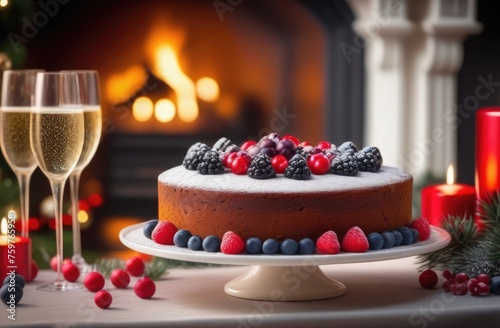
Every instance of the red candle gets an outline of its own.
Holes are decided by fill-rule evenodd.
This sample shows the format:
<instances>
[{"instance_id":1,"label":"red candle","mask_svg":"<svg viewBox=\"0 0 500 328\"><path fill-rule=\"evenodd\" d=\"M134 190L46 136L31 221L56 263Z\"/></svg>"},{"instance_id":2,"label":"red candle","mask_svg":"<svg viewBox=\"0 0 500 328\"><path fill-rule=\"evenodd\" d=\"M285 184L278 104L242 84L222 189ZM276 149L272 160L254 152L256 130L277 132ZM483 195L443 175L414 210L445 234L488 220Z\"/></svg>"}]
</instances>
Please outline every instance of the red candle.
<instances>
[{"instance_id":1,"label":"red candle","mask_svg":"<svg viewBox=\"0 0 500 328\"><path fill-rule=\"evenodd\" d=\"M476 112L476 189L478 199L487 199L488 195L500 189L500 107L491 107L481 109Z\"/></svg>"},{"instance_id":2,"label":"red candle","mask_svg":"<svg viewBox=\"0 0 500 328\"><path fill-rule=\"evenodd\" d=\"M0 247L0 278L1 280L5 279L5 276L15 272L23 276L26 282L31 281L31 240L27 238L15 235L15 230L14 226L15 214L12 210L9 213L8 219L3 218L1 222Z\"/></svg>"},{"instance_id":3,"label":"red candle","mask_svg":"<svg viewBox=\"0 0 500 328\"><path fill-rule=\"evenodd\" d=\"M476 193L474 186L463 184L453 184L454 179L453 168L450 164L447 174L447 184L434 185L426 187L422 190L421 197L421 215L427 218L430 224L436 226L440 227L443 219L450 215L472 215L475 213Z\"/></svg>"}]
</instances>

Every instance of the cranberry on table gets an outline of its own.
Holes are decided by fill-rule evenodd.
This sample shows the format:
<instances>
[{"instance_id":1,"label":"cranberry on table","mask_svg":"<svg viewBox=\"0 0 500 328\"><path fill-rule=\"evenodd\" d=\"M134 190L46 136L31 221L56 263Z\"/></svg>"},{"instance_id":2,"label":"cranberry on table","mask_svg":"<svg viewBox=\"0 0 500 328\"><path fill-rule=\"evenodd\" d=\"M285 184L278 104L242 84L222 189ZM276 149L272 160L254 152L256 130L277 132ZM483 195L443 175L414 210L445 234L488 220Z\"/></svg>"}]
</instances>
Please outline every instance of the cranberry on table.
<instances>
[{"instance_id":1,"label":"cranberry on table","mask_svg":"<svg viewBox=\"0 0 500 328\"><path fill-rule=\"evenodd\" d=\"M93 292L97 292L103 288L105 284L105 280L101 273L97 272L94 271L87 274L84 279L84 285L89 291Z\"/></svg>"},{"instance_id":2,"label":"cranberry on table","mask_svg":"<svg viewBox=\"0 0 500 328\"><path fill-rule=\"evenodd\" d=\"M144 273L145 267L143 260L138 257L133 257L129 259L128 259L125 264L127 271L133 276L140 276Z\"/></svg>"},{"instance_id":3,"label":"cranberry on table","mask_svg":"<svg viewBox=\"0 0 500 328\"><path fill-rule=\"evenodd\" d=\"M431 289L435 287L437 285L438 281L438 276L435 271L431 270L432 269L427 269L420 274L419 278L419 282L422 287L426 289Z\"/></svg>"},{"instance_id":4,"label":"cranberry on table","mask_svg":"<svg viewBox=\"0 0 500 328\"><path fill-rule=\"evenodd\" d=\"M95 304L100 308L105 309L109 307L111 305L112 301L112 297L110 293L108 291L104 290L100 290L95 294L94 299Z\"/></svg>"},{"instance_id":5,"label":"cranberry on table","mask_svg":"<svg viewBox=\"0 0 500 328\"><path fill-rule=\"evenodd\" d=\"M137 280L137 281L134 286L134 291L137 296L143 299L148 299L150 298L155 294L156 288L155 284L153 280L146 276Z\"/></svg>"}]
</instances>

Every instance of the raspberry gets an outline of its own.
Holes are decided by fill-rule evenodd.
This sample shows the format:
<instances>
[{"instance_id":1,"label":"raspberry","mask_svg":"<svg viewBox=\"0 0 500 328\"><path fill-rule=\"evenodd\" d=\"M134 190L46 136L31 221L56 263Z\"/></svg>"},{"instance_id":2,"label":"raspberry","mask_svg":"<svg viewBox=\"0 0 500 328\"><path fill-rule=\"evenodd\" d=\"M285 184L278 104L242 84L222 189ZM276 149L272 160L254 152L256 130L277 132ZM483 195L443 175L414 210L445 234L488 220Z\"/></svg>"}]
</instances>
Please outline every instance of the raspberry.
<instances>
[{"instance_id":1,"label":"raspberry","mask_svg":"<svg viewBox=\"0 0 500 328\"><path fill-rule=\"evenodd\" d=\"M308 158L307 164L312 173L318 175L322 175L327 173L330 169L330 160L323 153L319 153L313 155Z\"/></svg>"},{"instance_id":2,"label":"raspberry","mask_svg":"<svg viewBox=\"0 0 500 328\"><path fill-rule=\"evenodd\" d=\"M234 232L230 231L227 231L223 236L220 248L223 254L240 254L244 252L245 248L245 242L239 235Z\"/></svg>"},{"instance_id":3,"label":"raspberry","mask_svg":"<svg viewBox=\"0 0 500 328\"><path fill-rule=\"evenodd\" d=\"M357 147L354 143L350 141L347 141L343 143L336 149L341 153L347 153L345 152L352 154L358 152L358 148Z\"/></svg>"},{"instance_id":4,"label":"raspberry","mask_svg":"<svg viewBox=\"0 0 500 328\"><path fill-rule=\"evenodd\" d=\"M148 299L152 297L155 294L156 288L154 281L149 278L150 277L145 276L143 277L138 279L134 286L134 291L137 296L143 299Z\"/></svg>"},{"instance_id":5,"label":"raspberry","mask_svg":"<svg viewBox=\"0 0 500 328\"><path fill-rule=\"evenodd\" d=\"M129 259L128 259L125 264L126 269L132 276L136 276L136 277L140 276L144 273L145 269L145 265L143 261L138 257L133 257Z\"/></svg>"},{"instance_id":6,"label":"raspberry","mask_svg":"<svg viewBox=\"0 0 500 328\"><path fill-rule=\"evenodd\" d=\"M442 289L446 292L450 291L450 288L452 284L450 280L445 280L442 285Z\"/></svg>"},{"instance_id":7,"label":"raspberry","mask_svg":"<svg viewBox=\"0 0 500 328\"><path fill-rule=\"evenodd\" d=\"M65 279L70 282L75 282L78 278L80 276L80 272L78 268L75 264L71 262L66 262L62 267L62 273Z\"/></svg>"},{"instance_id":8,"label":"raspberry","mask_svg":"<svg viewBox=\"0 0 500 328\"><path fill-rule=\"evenodd\" d=\"M476 277L476 278L478 282L483 282L483 283L488 285L490 283L490 279L489 275L485 274L481 274Z\"/></svg>"},{"instance_id":9,"label":"raspberry","mask_svg":"<svg viewBox=\"0 0 500 328\"><path fill-rule=\"evenodd\" d=\"M453 274L450 270L446 269L447 270L444 270L442 274L444 278L451 282L453 282L455 278L455 274Z\"/></svg>"},{"instance_id":10,"label":"raspberry","mask_svg":"<svg viewBox=\"0 0 500 328\"><path fill-rule=\"evenodd\" d=\"M331 163L330 172L337 175L353 176L357 175L359 170L357 161L354 156L347 154L342 154L342 155L334 158Z\"/></svg>"},{"instance_id":11,"label":"raspberry","mask_svg":"<svg viewBox=\"0 0 500 328\"><path fill-rule=\"evenodd\" d=\"M309 168L307 167L306 158L299 154L295 154L290 160L284 174L285 177L297 180L306 180L310 178L311 172Z\"/></svg>"},{"instance_id":12,"label":"raspberry","mask_svg":"<svg viewBox=\"0 0 500 328\"><path fill-rule=\"evenodd\" d=\"M191 170L197 170L198 165L201 161L206 152L210 150L209 146L203 143L196 143L189 148L185 157L183 161L183 165L186 169Z\"/></svg>"},{"instance_id":13,"label":"raspberry","mask_svg":"<svg viewBox=\"0 0 500 328\"><path fill-rule=\"evenodd\" d=\"M430 238L431 230L430 225L427 219L423 217L419 217L419 218L413 220L410 225L410 228L416 229L419 233L419 241L423 241L428 239Z\"/></svg>"},{"instance_id":14,"label":"raspberry","mask_svg":"<svg viewBox=\"0 0 500 328\"><path fill-rule=\"evenodd\" d=\"M224 166L222 160L221 160L218 152L213 150L208 150L203 156L197 167L198 172L202 174L207 175L219 174L224 172Z\"/></svg>"},{"instance_id":15,"label":"raspberry","mask_svg":"<svg viewBox=\"0 0 500 328\"><path fill-rule=\"evenodd\" d=\"M429 269L422 272L419 277L419 282L422 287L426 289L431 289L435 287L437 285L438 281L438 275L432 270Z\"/></svg>"},{"instance_id":16,"label":"raspberry","mask_svg":"<svg viewBox=\"0 0 500 328\"><path fill-rule=\"evenodd\" d=\"M98 272L93 271L87 274L84 279L84 285L88 290L92 292L96 292L100 290L104 287L105 283L105 280L103 276Z\"/></svg>"},{"instance_id":17,"label":"raspberry","mask_svg":"<svg viewBox=\"0 0 500 328\"><path fill-rule=\"evenodd\" d=\"M382 165L383 161L380 151L377 147L365 147L360 151L356 154L356 158L358 165L360 171L375 172L379 171Z\"/></svg>"},{"instance_id":18,"label":"raspberry","mask_svg":"<svg viewBox=\"0 0 500 328\"><path fill-rule=\"evenodd\" d=\"M340 244L337 236L335 232L330 230L324 233L317 239L316 244L317 253L320 254L336 254L340 252Z\"/></svg>"},{"instance_id":19,"label":"raspberry","mask_svg":"<svg viewBox=\"0 0 500 328\"><path fill-rule=\"evenodd\" d=\"M100 290L95 294L94 299L95 304L100 308L105 309L109 307L111 305L112 301L112 297L110 293L108 291L104 290Z\"/></svg>"},{"instance_id":20,"label":"raspberry","mask_svg":"<svg viewBox=\"0 0 500 328\"><path fill-rule=\"evenodd\" d=\"M115 287L120 288L125 288L129 285L130 281L130 277L128 273L125 270L121 269L116 269L111 273L110 278L111 282Z\"/></svg>"},{"instance_id":21,"label":"raspberry","mask_svg":"<svg viewBox=\"0 0 500 328\"><path fill-rule=\"evenodd\" d=\"M276 177L276 173L271 163L270 157L264 154L257 154L253 159L248 169L247 174L250 177L256 179L268 179Z\"/></svg>"},{"instance_id":22,"label":"raspberry","mask_svg":"<svg viewBox=\"0 0 500 328\"><path fill-rule=\"evenodd\" d=\"M173 238L178 229L177 228L174 224L168 221L160 221L153 230L152 235L151 233L152 240L156 242L157 243L164 245L173 245Z\"/></svg>"},{"instance_id":23,"label":"raspberry","mask_svg":"<svg viewBox=\"0 0 500 328\"><path fill-rule=\"evenodd\" d=\"M342 241L341 245L343 250L349 252L356 252L360 253L365 252L369 249L369 243L365 234L362 229L357 226L354 226L348 230Z\"/></svg>"},{"instance_id":24,"label":"raspberry","mask_svg":"<svg viewBox=\"0 0 500 328\"><path fill-rule=\"evenodd\" d=\"M454 295L466 295L468 291L467 283L455 283L450 285L450 290Z\"/></svg>"},{"instance_id":25,"label":"raspberry","mask_svg":"<svg viewBox=\"0 0 500 328\"><path fill-rule=\"evenodd\" d=\"M455 276L454 283L462 284L463 283L467 283L469 279L468 275L466 273L462 272L463 273L459 273Z\"/></svg>"}]
</instances>

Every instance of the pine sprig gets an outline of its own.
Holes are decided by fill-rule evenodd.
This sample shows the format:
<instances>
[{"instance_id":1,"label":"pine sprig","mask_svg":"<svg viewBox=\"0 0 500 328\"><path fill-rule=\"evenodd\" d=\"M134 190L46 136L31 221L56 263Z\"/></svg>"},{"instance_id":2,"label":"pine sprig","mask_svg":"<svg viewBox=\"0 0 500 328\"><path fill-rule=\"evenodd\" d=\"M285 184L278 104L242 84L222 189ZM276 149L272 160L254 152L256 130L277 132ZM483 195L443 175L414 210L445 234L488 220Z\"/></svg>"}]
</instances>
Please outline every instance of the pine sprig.
<instances>
[{"instance_id":1,"label":"pine sprig","mask_svg":"<svg viewBox=\"0 0 500 328\"><path fill-rule=\"evenodd\" d=\"M478 274L485 273L491 276L500 276L500 193L496 192L485 200L479 201L479 208L478 213L481 218L481 222L484 226L483 230L479 232L474 221L474 216L464 217L449 216L443 221L442 226L451 236L451 241L449 245L442 249L437 251L419 256L418 262L420 271L427 268L432 269L443 270L448 269L455 273L464 272L471 276L477 276Z\"/></svg>"}]
</instances>

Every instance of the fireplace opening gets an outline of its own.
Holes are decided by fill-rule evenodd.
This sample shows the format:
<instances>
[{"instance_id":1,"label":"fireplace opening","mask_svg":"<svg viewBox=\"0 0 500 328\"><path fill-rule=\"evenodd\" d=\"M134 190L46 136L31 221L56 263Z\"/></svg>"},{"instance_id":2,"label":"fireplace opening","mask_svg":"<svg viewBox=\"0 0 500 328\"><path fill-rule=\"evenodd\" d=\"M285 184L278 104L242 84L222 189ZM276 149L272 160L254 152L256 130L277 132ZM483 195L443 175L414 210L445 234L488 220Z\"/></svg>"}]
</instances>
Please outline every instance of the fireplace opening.
<instances>
[{"instance_id":1,"label":"fireplace opening","mask_svg":"<svg viewBox=\"0 0 500 328\"><path fill-rule=\"evenodd\" d=\"M95 192L102 193L103 205L93 211L94 220L83 233L89 236L103 230L109 221L129 222L125 218L151 219L157 216L157 177L162 171L180 164L188 147L199 140L210 145L223 135L238 143L248 139L256 139L272 131L282 134L291 133L315 143L327 139L337 143L347 140L362 142L363 68L363 51L348 64L339 45L343 39L352 42L355 34L351 27L354 17L345 1L325 1L315 4L304 0L282 2L270 1L214 1L194 0L178 1L144 0L68 2L28 44L27 67L42 67L48 70L97 68L100 75L103 116L103 137L95 157L82 176L83 195ZM83 238L86 247L102 247L94 238ZM41 175L35 174L33 185L47 185Z\"/></svg>"}]
</instances>

